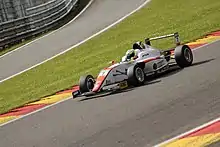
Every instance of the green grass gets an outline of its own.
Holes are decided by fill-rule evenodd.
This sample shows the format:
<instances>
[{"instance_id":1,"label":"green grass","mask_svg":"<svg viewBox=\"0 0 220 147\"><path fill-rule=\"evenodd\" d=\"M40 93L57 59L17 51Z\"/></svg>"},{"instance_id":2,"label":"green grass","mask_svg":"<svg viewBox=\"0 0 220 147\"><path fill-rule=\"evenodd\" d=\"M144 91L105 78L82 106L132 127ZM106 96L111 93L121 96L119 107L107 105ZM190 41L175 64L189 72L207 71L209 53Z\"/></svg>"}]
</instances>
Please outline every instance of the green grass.
<instances>
[{"instance_id":1,"label":"green grass","mask_svg":"<svg viewBox=\"0 0 220 147\"><path fill-rule=\"evenodd\" d=\"M13 78L0 84L0 114L11 109L36 100L44 96L49 95L55 92L69 87L75 84L78 84L79 75L90 73L96 75L102 67L108 66L108 62L112 60L119 60L128 48L129 50L133 42L144 39L145 37L149 37L179 32L182 40L182 42L188 42L206 34L207 33L220 29L220 18L219 20L220 12L220 0L165 0L153 0L147 6L124 21L106 32L96 37L84 44L40 66ZM153 45L164 48L174 46L172 38L171 41L166 40L158 42L154 42Z\"/></svg>"}]
</instances>

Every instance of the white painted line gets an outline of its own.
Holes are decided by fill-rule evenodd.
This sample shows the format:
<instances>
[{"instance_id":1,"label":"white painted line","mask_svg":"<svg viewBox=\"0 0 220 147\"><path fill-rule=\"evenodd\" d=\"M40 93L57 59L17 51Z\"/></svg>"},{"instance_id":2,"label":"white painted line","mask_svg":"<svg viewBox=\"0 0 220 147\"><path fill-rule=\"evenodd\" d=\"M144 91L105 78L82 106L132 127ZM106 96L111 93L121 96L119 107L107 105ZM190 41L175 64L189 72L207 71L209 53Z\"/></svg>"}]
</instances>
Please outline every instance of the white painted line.
<instances>
[{"instance_id":1,"label":"white painted line","mask_svg":"<svg viewBox=\"0 0 220 147\"><path fill-rule=\"evenodd\" d=\"M220 40L215 40L217 41L214 41L210 43L205 44L201 46L197 47L191 50L194 51L195 51L199 49L210 45L220 41Z\"/></svg>"},{"instance_id":2,"label":"white painted line","mask_svg":"<svg viewBox=\"0 0 220 147\"><path fill-rule=\"evenodd\" d=\"M0 58L1 58L10 54L16 51L21 49L26 46L30 45L30 44L35 42L48 36L52 34L57 32L58 31L62 29L77 19L80 15L86 11L88 7L92 4L94 0L90 0L90 1L82 11L70 21L66 24L59 28L49 33L44 35L44 36L37 38L30 42L26 44L19 47L18 48L11 51L0 56Z\"/></svg>"},{"instance_id":3,"label":"white painted line","mask_svg":"<svg viewBox=\"0 0 220 147\"><path fill-rule=\"evenodd\" d=\"M218 118L213 120L202 125L195 128L191 130L181 134L175 137L163 142L159 144L154 146L155 147L159 147L171 142L186 135L190 134L197 131L202 129L206 127L219 121L220 121L220 117Z\"/></svg>"},{"instance_id":4,"label":"white painted line","mask_svg":"<svg viewBox=\"0 0 220 147\"><path fill-rule=\"evenodd\" d=\"M93 38L109 29L122 21L134 13L139 10L143 7L149 2L152 0L146 0L145 2L136 9L134 10L130 13L121 18L112 24L100 31L91 36L84 40L76 44L62 52L48 59L46 59L46 60L35 65L20 72L6 78L0 81L0 83L1 83L14 77L29 70L38 66L60 55L61 55L74 48L77 47Z\"/></svg>"},{"instance_id":5,"label":"white painted line","mask_svg":"<svg viewBox=\"0 0 220 147\"><path fill-rule=\"evenodd\" d=\"M142 8L143 7L149 2L152 0L146 0L143 4L136 9L134 10L130 13L126 15L114 23L110 25L104 29L88 38L85 40L62 52L58 54L51 58L44 61L21 72L12 76L1 81L0 82L0 83L9 79L15 76L24 72L33 68L50 60L70 50L73 48L78 46L89 40L94 37L100 34L109 29L115 25L122 21L126 18ZM70 97L68 98L53 104L51 104L47 106L32 112L15 119L12 120L2 124L0 124L0 127L2 127L6 125L16 121L23 118L31 115L44 110L49 108L55 105L59 104L68 100L72 99L72 97ZM92 1L94 0L90 0Z\"/></svg>"},{"instance_id":6,"label":"white painted line","mask_svg":"<svg viewBox=\"0 0 220 147\"><path fill-rule=\"evenodd\" d=\"M55 105L59 104L68 100L72 99L72 97L69 97L69 98L62 100L52 104L49 104L49 105L42 108L34 111L30 113L23 115L22 116L11 120L5 123L1 124L0 123L0 127L2 127L6 125L21 119L34 114L41 111L45 110Z\"/></svg>"}]
</instances>

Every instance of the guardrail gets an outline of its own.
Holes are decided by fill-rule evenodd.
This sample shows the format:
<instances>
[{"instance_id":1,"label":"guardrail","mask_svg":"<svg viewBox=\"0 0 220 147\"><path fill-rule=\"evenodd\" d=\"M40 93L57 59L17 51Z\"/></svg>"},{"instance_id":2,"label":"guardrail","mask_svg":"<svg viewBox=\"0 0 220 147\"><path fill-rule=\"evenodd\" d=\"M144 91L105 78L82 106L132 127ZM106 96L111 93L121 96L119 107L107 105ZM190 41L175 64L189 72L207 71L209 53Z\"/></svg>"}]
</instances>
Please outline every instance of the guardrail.
<instances>
[{"instance_id":1,"label":"guardrail","mask_svg":"<svg viewBox=\"0 0 220 147\"><path fill-rule=\"evenodd\" d=\"M0 23L0 47L4 47L7 45L20 41L24 39L46 31L57 25L61 19L65 17L77 4L80 0L53 0L43 4L33 7L26 9L25 13L25 17L20 18L18 19Z\"/></svg>"}]
</instances>

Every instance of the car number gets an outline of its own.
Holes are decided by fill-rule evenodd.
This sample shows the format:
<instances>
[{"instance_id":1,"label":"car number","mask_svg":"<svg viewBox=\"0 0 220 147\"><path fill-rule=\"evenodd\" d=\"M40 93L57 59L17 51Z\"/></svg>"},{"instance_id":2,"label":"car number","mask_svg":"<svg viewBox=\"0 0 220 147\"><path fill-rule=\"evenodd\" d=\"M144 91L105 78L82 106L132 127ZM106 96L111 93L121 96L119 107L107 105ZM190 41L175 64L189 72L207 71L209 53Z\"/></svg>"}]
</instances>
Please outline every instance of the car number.
<instances>
[{"instance_id":1,"label":"car number","mask_svg":"<svg viewBox=\"0 0 220 147\"><path fill-rule=\"evenodd\" d=\"M128 87L128 85L126 81L125 82L121 82L119 85L120 88L122 89Z\"/></svg>"}]
</instances>

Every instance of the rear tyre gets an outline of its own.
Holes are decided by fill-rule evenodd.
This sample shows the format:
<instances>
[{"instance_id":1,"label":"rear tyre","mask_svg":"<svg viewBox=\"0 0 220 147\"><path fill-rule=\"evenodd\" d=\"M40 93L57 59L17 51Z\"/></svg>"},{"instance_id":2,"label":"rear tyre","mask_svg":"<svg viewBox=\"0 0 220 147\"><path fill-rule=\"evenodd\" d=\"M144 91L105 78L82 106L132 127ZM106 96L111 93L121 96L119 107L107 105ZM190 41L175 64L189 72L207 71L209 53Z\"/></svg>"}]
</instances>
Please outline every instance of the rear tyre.
<instances>
[{"instance_id":1,"label":"rear tyre","mask_svg":"<svg viewBox=\"0 0 220 147\"><path fill-rule=\"evenodd\" d=\"M193 59L193 54L189 46L185 45L180 46L176 47L174 53L176 62L178 65L178 66L182 68L187 67L192 65Z\"/></svg>"},{"instance_id":2,"label":"rear tyre","mask_svg":"<svg viewBox=\"0 0 220 147\"><path fill-rule=\"evenodd\" d=\"M128 78L128 83L131 85L135 86L139 86L143 84L144 84L145 80L145 74L142 67L140 65L136 64L136 65L129 67L127 72Z\"/></svg>"},{"instance_id":3,"label":"rear tyre","mask_svg":"<svg viewBox=\"0 0 220 147\"><path fill-rule=\"evenodd\" d=\"M81 93L89 92L92 91L92 90L94 86L95 80L93 76L92 75L89 75L85 76L81 76L79 82L79 88Z\"/></svg>"}]
</instances>

